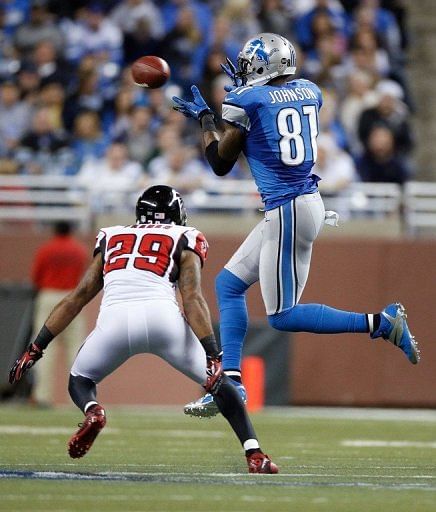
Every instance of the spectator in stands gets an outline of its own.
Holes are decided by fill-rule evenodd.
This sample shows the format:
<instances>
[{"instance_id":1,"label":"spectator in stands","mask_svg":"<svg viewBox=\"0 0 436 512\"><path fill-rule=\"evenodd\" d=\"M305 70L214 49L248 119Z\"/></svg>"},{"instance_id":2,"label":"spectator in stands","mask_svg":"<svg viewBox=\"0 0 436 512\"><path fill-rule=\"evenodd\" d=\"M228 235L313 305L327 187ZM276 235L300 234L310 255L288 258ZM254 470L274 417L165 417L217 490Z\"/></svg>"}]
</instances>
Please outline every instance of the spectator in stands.
<instances>
[{"instance_id":1,"label":"spectator in stands","mask_svg":"<svg viewBox=\"0 0 436 512\"><path fill-rule=\"evenodd\" d=\"M29 105L34 106L38 99L39 91L41 84L41 78L38 73L36 65L30 61L22 61L19 69L16 75L16 82L20 92L21 99L25 101Z\"/></svg>"},{"instance_id":2,"label":"spectator in stands","mask_svg":"<svg viewBox=\"0 0 436 512\"><path fill-rule=\"evenodd\" d=\"M334 210L338 212L342 221L350 217L349 202L347 195L347 190L351 184L359 180L353 160L349 154L338 147L331 135L327 133L323 133L318 136L317 144L318 148L317 160L312 172L320 177L319 188L324 198L334 198Z\"/></svg>"},{"instance_id":3,"label":"spectator in stands","mask_svg":"<svg viewBox=\"0 0 436 512\"><path fill-rule=\"evenodd\" d=\"M370 75L373 83L375 83L381 79L377 66L377 63L373 52L368 52L363 48L359 46L354 46L350 48L348 56L345 60L345 65L347 69L347 74L351 75L356 72L364 72Z\"/></svg>"},{"instance_id":4,"label":"spectator in stands","mask_svg":"<svg viewBox=\"0 0 436 512\"><path fill-rule=\"evenodd\" d=\"M170 103L165 96L164 87L159 89L153 89L148 92L147 96L148 102L148 106L150 107L152 115L152 122L151 127L153 131L157 131L163 123L164 124L169 114L172 110Z\"/></svg>"},{"instance_id":5,"label":"spectator in stands","mask_svg":"<svg viewBox=\"0 0 436 512\"><path fill-rule=\"evenodd\" d=\"M137 59L145 55L156 55L161 51L160 40L154 37L150 20L146 18L141 18L136 21L134 29L124 34L123 41L123 55L125 64L129 64L133 62Z\"/></svg>"},{"instance_id":6,"label":"spectator in stands","mask_svg":"<svg viewBox=\"0 0 436 512\"><path fill-rule=\"evenodd\" d=\"M319 114L319 129L320 133L327 132L331 133L334 138L335 142L340 148L345 149L348 147L347 135L344 128L340 122L338 115L338 103L339 99L335 90L333 89L323 90L323 104Z\"/></svg>"},{"instance_id":7,"label":"spectator in stands","mask_svg":"<svg viewBox=\"0 0 436 512\"><path fill-rule=\"evenodd\" d=\"M345 39L347 39L349 35L349 30L347 17L345 12L339 2L331 2L328 0L315 0L314 5L302 15L298 17L295 23L296 36L298 44L302 47L303 51L307 51L312 49L315 47L316 35L313 31L313 20L316 15L320 13L325 13L330 19L333 25L335 31Z\"/></svg>"},{"instance_id":8,"label":"spectator in stands","mask_svg":"<svg viewBox=\"0 0 436 512\"><path fill-rule=\"evenodd\" d=\"M125 144L116 142L111 144L107 149L104 157L99 159L87 160L83 165L78 175L78 183L87 188L90 194L90 202L94 212L105 212L113 210L120 211L130 208L130 202L127 200L132 192L136 196L143 173L141 165L137 162L129 160L127 147Z\"/></svg>"},{"instance_id":9,"label":"spectator in stands","mask_svg":"<svg viewBox=\"0 0 436 512\"><path fill-rule=\"evenodd\" d=\"M19 90L16 84L10 80L0 85L0 156L5 156L11 153L18 145L21 138L28 127L31 116L31 107L24 101L20 101L19 94Z\"/></svg>"},{"instance_id":10,"label":"spectator in stands","mask_svg":"<svg viewBox=\"0 0 436 512\"><path fill-rule=\"evenodd\" d=\"M214 179L211 172L208 171L199 157L198 151L195 147L183 145L184 146L174 146L168 149L159 156L150 161L148 168L148 172L151 184L155 183L166 184L176 187L182 194L187 195L202 187L208 179Z\"/></svg>"},{"instance_id":11,"label":"spectator in stands","mask_svg":"<svg viewBox=\"0 0 436 512\"><path fill-rule=\"evenodd\" d=\"M174 26L166 35L162 41L162 55L168 62L171 68L172 75L172 79L182 86L187 93L191 84L201 80L208 47L206 37L202 32L193 10L188 6L182 6L178 12L176 22Z\"/></svg>"},{"instance_id":12,"label":"spectator in stands","mask_svg":"<svg viewBox=\"0 0 436 512\"><path fill-rule=\"evenodd\" d=\"M150 130L151 116L151 112L149 107L141 106L134 106L131 111L127 128L119 135L120 139L124 141L127 146L129 155L131 159L144 165L150 158L154 149L155 140Z\"/></svg>"},{"instance_id":13,"label":"spectator in stands","mask_svg":"<svg viewBox=\"0 0 436 512\"><path fill-rule=\"evenodd\" d=\"M367 147L369 136L374 126L385 126L393 133L394 137L396 150L404 156L408 156L413 148L414 144L412 134L409 112L406 106L402 101L403 93L401 86L396 82L389 80L383 80L378 83L375 90L378 96L377 102L374 107L364 110L360 117L358 128L359 137L362 144Z\"/></svg>"},{"instance_id":14,"label":"spectator in stands","mask_svg":"<svg viewBox=\"0 0 436 512\"><path fill-rule=\"evenodd\" d=\"M179 147L183 145L182 139L179 130L170 124L163 124L157 132L155 147L155 153L153 157L161 156L169 152L173 147Z\"/></svg>"},{"instance_id":15,"label":"spectator in stands","mask_svg":"<svg viewBox=\"0 0 436 512\"><path fill-rule=\"evenodd\" d=\"M41 80L41 84L44 85L51 82L56 82L61 83L68 93L72 93L72 71L69 65L64 59L60 58L56 47L52 41L48 40L43 40L35 45L32 54L32 61L36 68Z\"/></svg>"},{"instance_id":16,"label":"spectator in stands","mask_svg":"<svg viewBox=\"0 0 436 512\"><path fill-rule=\"evenodd\" d=\"M68 174L75 174L79 171L83 164L88 159L99 159L103 157L109 144L109 138L102 132L101 127L100 120L96 112L90 111L84 111L77 116L74 123L74 134L71 145L74 153L74 162L72 166L68 171Z\"/></svg>"},{"instance_id":17,"label":"spectator in stands","mask_svg":"<svg viewBox=\"0 0 436 512\"><path fill-rule=\"evenodd\" d=\"M382 47L386 50L391 61L395 63L402 59L401 38L399 27L393 14L387 10L380 7L380 0L362 0L353 14L355 22L354 32L360 29L368 29L375 32L376 36L380 41Z\"/></svg>"},{"instance_id":18,"label":"spectator in stands","mask_svg":"<svg viewBox=\"0 0 436 512\"><path fill-rule=\"evenodd\" d=\"M240 50L241 42L231 35L231 22L228 17L220 13L214 20L212 37L210 45L210 51L222 53L236 63L237 57Z\"/></svg>"},{"instance_id":19,"label":"spectator in stands","mask_svg":"<svg viewBox=\"0 0 436 512\"><path fill-rule=\"evenodd\" d=\"M55 129L64 131L64 117L63 117L65 106L65 100L66 96L64 87L60 83L54 82L50 82L41 88L38 97L38 104L45 107L48 109L51 120Z\"/></svg>"},{"instance_id":20,"label":"spectator in stands","mask_svg":"<svg viewBox=\"0 0 436 512\"><path fill-rule=\"evenodd\" d=\"M359 27L350 42L350 48L358 48L363 54L366 60L380 77L387 77L391 71L391 65L388 53L385 49L378 44L378 40L375 31L370 27Z\"/></svg>"},{"instance_id":21,"label":"spectator in stands","mask_svg":"<svg viewBox=\"0 0 436 512\"><path fill-rule=\"evenodd\" d=\"M73 127L74 121L78 113L85 110L93 111L99 113L103 116L106 111L106 104L99 88L99 78L96 68L97 62L91 55L82 60L77 71L78 84L76 90L69 97L65 105L64 114L64 121L65 127L70 131Z\"/></svg>"},{"instance_id":22,"label":"spectator in stands","mask_svg":"<svg viewBox=\"0 0 436 512\"><path fill-rule=\"evenodd\" d=\"M164 26L164 32L168 33L173 30L177 24L179 19L180 11L187 8L191 11L198 25L203 40L208 44L213 22L212 12L209 6L204 2L197 0L168 0L160 7Z\"/></svg>"},{"instance_id":23,"label":"spectator in stands","mask_svg":"<svg viewBox=\"0 0 436 512\"><path fill-rule=\"evenodd\" d=\"M41 324L59 301L72 290L76 287L88 263L88 249L73 234L73 226L66 222L59 222L54 225L54 236L47 242L41 245L36 254L32 269L32 281L37 293L35 301L34 323L35 329L39 330ZM76 354L85 336L86 329L85 318L78 316L60 336L59 342L53 350L47 352L36 368L36 380L32 391L31 400L35 405L44 406L49 406L53 404L55 389L55 376L61 349L67 355L65 367L70 368Z\"/></svg>"},{"instance_id":24,"label":"spectator in stands","mask_svg":"<svg viewBox=\"0 0 436 512\"><path fill-rule=\"evenodd\" d=\"M224 99L227 93L224 87L230 85L229 79L227 76L221 73L220 75L216 76L209 86L210 94L209 100L208 104L210 104L212 109L216 112L220 112L222 105Z\"/></svg>"},{"instance_id":25,"label":"spectator in stands","mask_svg":"<svg viewBox=\"0 0 436 512\"><path fill-rule=\"evenodd\" d=\"M7 6L3 5L0 5L0 80L9 79L17 69L19 62L17 58L17 51L13 45L12 30L10 26L8 26L7 11Z\"/></svg>"},{"instance_id":26,"label":"spectator in stands","mask_svg":"<svg viewBox=\"0 0 436 512\"><path fill-rule=\"evenodd\" d=\"M317 175L321 178L319 185L321 192L334 195L338 194L347 188L352 183L357 181L358 177L353 160L348 153L339 148L335 142L334 137L327 133L319 134L317 141L318 149L317 161L313 168L313 173Z\"/></svg>"},{"instance_id":27,"label":"spectator in stands","mask_svg":"<svg viewBox=\"0 0 436 512\"><path fill-rule=\"evenodd\" d=\"M395 150L395 137L392 131L386 126L374 126L369 133L366 148L363 154L357 161L357 169L362 181L369 182L387 182L403 184L410 177L410 170L403 157Z\"/></svg>"},{"instance_id":28,"label":"spectator in stands","mask_svg":"<svg viewBox=\"0 0 436 512\"><path fill-rule=\"evenodd\" d=\"M361 113L365 110L374 106L377 100L377 95L374 91L371 75L363 71L356 71L348 76L346 83L347 87L345 96L342 101L339 107L339 118L347 134L348 146L351 154L356 157L361 153L363 148L358 135L358 126Z\"/></svg>"},{"instance_id":29,"label":"spectator in stands","mask_svg":"<svg viewBox=\"0 0 436 512\"><path fill-rule=\"evenodd\" d=\"M120 88L115 99L114 118L111 123L110 131L112 138L117 138L129 128L130 116L134 103L135 97L133 88L124 87Z\"/></svg>"},{"instance_id":30,"label":"spectator in stands","mask_svg":"<svg viewBox=\"0 0 436 512\"><path fill-rule=\"evenodd\" d=\"M291 29L292 26L290 13L286 9L284 0L261 0L257 16L259 22L261 26L261 30L265 32L270 32L282 35L290 40L294 39L292 30Z\"/></svg>"},{"instance_id":31,"label":"spectator in stands","mask_svg":"<svg viewBox=\"0 0 436 512\"><path fill-rule=\"evenodd\" d=\"M29 12L30 6L29 0L8 0L3 2L0 6L0 10L4 19L3 25L7 36L12 36L16 32L17 28L24 24Z\"/></svg>"},{"instance_id":32,"label":"spectator in stands","mask_svg":"<svg viewBox=\"0 0 436 512\"><path fill-rule=\"evenodd\" d=\"M212 101L213 93L213 85L216 80L224 79L226 85L231 85L230 79L226 80L226 76L222 72L221 64L226 62L227 55L219 49L212 49L208 54L203 75L202 88L206 91L205 95L205 99L208 104ZM223 99L226 93L225 91L224 91ZM216 108L215 104L212 108ZM222 108L219 103L219 108Z\"/></svg>"},{"instance_id":33,"label":"spectator in stands","mask_svg":"<svg viewBox=\"0 0 436 512\"><path fill-rule=\"evenodd\" d=\"M18 159L22 165L24 172L28 174L63 174L66 167L71 163L72 157L72 153L68 145L68 141L65 133L60 130L55 128L53 119L49 108L45 107L41 107L34 112L30 130L24 136L16 153Z\"/></svg>"},{"instance_id":34,"label":"spectator in stands","mask_svg":"<svg viewBox=\"0 0 436 512\"><path fill-rule=\"evenodd\" d=\"M164 29L160 11L151 0L124 0L115 7L111 14L111 19L122 31L126 35L131 34L136 31L139 23L143 26L148 27L150 37L155 40L162 38L164 34ZM148 54L143 52L143 55Z\"/></svg>"},{"instance_id":35,"label":"spectator in stands","mask_svg":"<svg viewBox=\"0 0 436 512\"><path fill-rule=\"evenodd\" d=\"M104 62L111 63L117 70L122 61L122 35L121 31L115 23L105 16L103 4L98 2L89 2L85 8L77 12L75 21L67 20L63 21L63 29L66 40L66 58L70 61L77 64L85 56L91 54L96 55L100 62Z\"/></svg>"},{"instance_id":36,"label":"spectator in stands","mask_svg":"<svg viewBox=\"0 0 436 512\"><path fill-rule=\"evenodd\" d=\"M63 47L63 36L59 27L54 22L52 14L47 9L48 0L32 0L31 5L29 21L19 26L14 37L14 43L24 57L28 55L37 45L43 41L50 41L59 52Z\"/></svg>"},{"instance_id":37,"label":"spectator in stands","mask_svg":"<svg viewBox=\"0 0 436 512\"><path fill-rule=\"evenodd\" d=\"M253 2L250 0L226 0L221 10L222 15L228 19L230 24L230 28L229 37L235 41L239 41L240 45L250 38L254 34L258 33L262 31L261 26L257 18Z\"/></svg>"},{"instance_id":38,"label":"spectator in stands","mask_svg":"<svg viewBox=\"0 0 436 512\"><path fill-rule=\"evenodd\" d=\"M337 40L335 32L330 32L316 39L315 48L307 52L304 63L304 76L318 84L320 87L333 88L339 93L343 94L343 89L344 79L346 75L346 69L343 60L343 55L344 49L341 43Z\"/></svg>"}]
</instances>

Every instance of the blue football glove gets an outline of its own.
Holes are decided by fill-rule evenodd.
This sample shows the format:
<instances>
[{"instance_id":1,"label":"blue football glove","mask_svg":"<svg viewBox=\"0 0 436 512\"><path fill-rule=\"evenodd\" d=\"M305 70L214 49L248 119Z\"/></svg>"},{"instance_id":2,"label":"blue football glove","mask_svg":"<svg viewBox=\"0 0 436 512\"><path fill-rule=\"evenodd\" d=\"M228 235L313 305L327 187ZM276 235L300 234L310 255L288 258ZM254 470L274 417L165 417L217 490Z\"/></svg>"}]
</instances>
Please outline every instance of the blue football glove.
<instances>
[{"instance_id":1,"label":"blue football glove","mask_svg":"<svg viewBox=\"0 0 436 512\"><path fill-rule=\"evenodd\" d=\"M172 98L174 102L173 109L178 111L187 117L190 117L199 120L206 114L213 114L213 112L207 104L203 98L198 88L192 84L191 89L193 96L193 102L186 101L178 97L174 96Z\"/></svg>"},{"instance_id":2,"label":"blue football glove","mask_svg":"<svg viewBox=\"0 0 436 512\"><path fill-rule=\"evenodd\" d=\"M236 76L237 70L236 66L235 66L231 60L227 57L226 60L226 64L221 63L220 65L225 74L231 79L233 86L233 88L242 86L242 80ZM231 86L225 86L224 88L228 93L229 91L229 87Z\"/></svg>"}]
</instances>

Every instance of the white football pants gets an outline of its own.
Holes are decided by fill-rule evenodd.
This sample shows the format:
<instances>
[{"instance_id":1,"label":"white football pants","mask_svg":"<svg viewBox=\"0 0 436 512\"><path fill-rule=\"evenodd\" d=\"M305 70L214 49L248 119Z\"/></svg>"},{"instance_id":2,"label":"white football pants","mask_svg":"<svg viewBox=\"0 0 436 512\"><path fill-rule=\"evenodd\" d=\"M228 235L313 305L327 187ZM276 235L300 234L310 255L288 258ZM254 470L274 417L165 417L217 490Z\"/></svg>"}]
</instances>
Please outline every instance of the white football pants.
<instances>
[{"instance_id":1,"label":"white football pants","mask_svg":"<svg viewBox=\"0 0 436 512\"><path fill-rule=\"evenodd\" d=\"M173 300L159 300L134 301L111 305L101 309L97 321L95 328L85 341L78 353L71 370L72 375L86 377L97 383L103 379L120 366L133 355L141 353L149 353L159 356L175 368L198 383L203 384L206 379L206 356L203 347L182 315L178 306Z\"/></svg>"},{"instance_id":2,"label":"white football pants","mask_svg":"<svg viewBox=\"0 0 436 512\"><path fill-rule=\"evenodd\" d=\"M290 308L299 302L308 277L313 243L323 226L325 215L324 205L319 192L300 196L277 208L265 212L265 217L251 232L226 265L225 268L249 285L259 280L266 313L271 315Z\"/></svg>"}]
</instances>

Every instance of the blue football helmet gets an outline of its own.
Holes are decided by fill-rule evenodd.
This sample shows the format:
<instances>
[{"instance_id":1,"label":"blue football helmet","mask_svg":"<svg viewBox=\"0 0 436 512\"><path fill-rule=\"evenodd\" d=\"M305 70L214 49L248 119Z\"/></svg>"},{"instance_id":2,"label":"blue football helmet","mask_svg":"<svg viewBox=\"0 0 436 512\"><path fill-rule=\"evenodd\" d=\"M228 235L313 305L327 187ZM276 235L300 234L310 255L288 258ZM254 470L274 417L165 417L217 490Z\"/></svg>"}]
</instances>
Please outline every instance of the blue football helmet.
<instances>
[{"instance_id":1,"label":"blue football helmet","mask_svg":"<svg viewBox=\"0 0 436 512\"><path fill-rule=\"evenodd\" d=\"M260 33L247 41L238 56L236 77L242 81L242 85L262 85L274 78L278 76L291 75L295 74L296 68L296 53L292 44L285 38L279 35L272 33Z\"/></svg>"}]
</instances>

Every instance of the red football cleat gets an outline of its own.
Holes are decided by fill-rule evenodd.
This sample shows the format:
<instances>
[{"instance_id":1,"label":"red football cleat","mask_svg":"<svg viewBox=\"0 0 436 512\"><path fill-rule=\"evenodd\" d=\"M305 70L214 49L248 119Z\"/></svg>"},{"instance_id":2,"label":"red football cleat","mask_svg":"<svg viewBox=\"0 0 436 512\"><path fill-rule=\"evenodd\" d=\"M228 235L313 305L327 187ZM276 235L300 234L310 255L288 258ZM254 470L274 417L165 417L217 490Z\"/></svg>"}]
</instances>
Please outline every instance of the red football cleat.
<instances>
[{"instance_id":1,"label":"red football cleat","mask_svg":"<svg viewBox=\"0 0 436 512\"><path fill-rule=\"evenodd\" d=\"M106 417L104 409L99 405L97 404L90 407L85 416L85 419L83 423L79 424L79 429L71 438L68 444L68 452L71 458L81 458L88 452L97 436L104 427L106 423Z\"/></svg>"},{"instance_id":2,"label":"red football cleat","mask_svg":"<svg viewBox=\"0 0 436 512\"><path fill-rule=\"evenodd\" d=\"M277 465L272 462L266 454L260 452L256 452L246 457L249 470L249 473L273 474L277 474L279 471Z\"/></svg>"}]
</instances>

